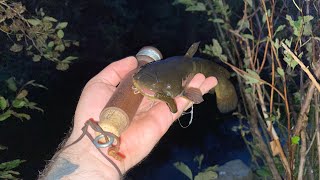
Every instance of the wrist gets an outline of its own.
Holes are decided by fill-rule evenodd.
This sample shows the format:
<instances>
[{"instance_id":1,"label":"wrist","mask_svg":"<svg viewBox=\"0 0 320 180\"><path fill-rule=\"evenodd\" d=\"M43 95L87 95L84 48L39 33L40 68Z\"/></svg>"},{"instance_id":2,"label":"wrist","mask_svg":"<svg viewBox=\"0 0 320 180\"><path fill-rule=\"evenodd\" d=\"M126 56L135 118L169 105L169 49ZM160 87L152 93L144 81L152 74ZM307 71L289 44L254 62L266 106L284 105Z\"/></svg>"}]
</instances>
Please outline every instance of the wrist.
<instances>
[{"instance_id":1,"label":"wrist","mask_svg":"<svg viewBox=\"0 0 320 180\"><path fill-rule=\"evenodd\" d=\"M67 160L71 163L76 165L77 166L77 170L72 174L70 174L70 177L74 177L75 179L80 174L83 179L104 179L117 180L121 178L119 174L116 170L111 164L111 163L101 158L102 155L98 156L97 155L96 153L91 150L87 151L86 149L80 149L81 147L77 148L77 146L73 146L75 147L71 149L72 145L69 150L67 149L59 155L61 159L65 159ZM98 151L97 149L93 149L93 150ZM84 177L88 177L87 178L83 178Z\"/></svg>"},{"instance_id":2,"label":"wrist","mask_svg":"<svg viewBox=\"0 0 320 180\"><path fill-rule=\"evenodd\" d=\"M104 179L117 180L121 178L114 166L101 155L92 143L86 138L79 143L77 143L67 148L57 155L52 161L47 169L44 173L45 179L87 179Z\"/></svg>"}]
</instances>

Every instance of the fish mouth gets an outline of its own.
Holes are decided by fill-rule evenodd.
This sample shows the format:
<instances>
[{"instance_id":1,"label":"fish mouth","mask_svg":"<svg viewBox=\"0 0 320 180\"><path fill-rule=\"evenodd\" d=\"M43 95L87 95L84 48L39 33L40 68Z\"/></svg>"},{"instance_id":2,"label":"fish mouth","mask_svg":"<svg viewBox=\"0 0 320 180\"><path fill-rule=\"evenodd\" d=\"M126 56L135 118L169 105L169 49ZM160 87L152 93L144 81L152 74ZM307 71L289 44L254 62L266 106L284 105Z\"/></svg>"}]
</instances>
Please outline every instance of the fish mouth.
<instances>
[{"instance_id":1,"label":"fish mouth","mask_svg":"<svg viewBox=\"0 0 320 180\"><path fill-rule=\"evenodd\" d=\"M133 89L135 93L140 93L145 96L149 97L154 98L155 94L155 92L151 89L145 86L141 83L140 84L138 80L137 82L134 78L133 80Z\"/></svg>"}]
</instances>

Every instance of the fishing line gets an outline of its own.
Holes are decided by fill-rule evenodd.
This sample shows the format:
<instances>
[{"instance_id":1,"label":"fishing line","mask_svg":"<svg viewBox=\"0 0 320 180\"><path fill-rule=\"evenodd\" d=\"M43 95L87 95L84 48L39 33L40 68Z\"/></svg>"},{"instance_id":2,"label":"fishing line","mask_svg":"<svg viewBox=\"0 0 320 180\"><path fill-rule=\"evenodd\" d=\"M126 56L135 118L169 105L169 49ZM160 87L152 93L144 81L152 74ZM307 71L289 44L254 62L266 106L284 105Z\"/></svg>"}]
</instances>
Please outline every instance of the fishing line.
<instances>
[{"instance_id":1,"label":"fishing line","mask_svg":"<svg viewBox=\"0 0 320 180\"><path fill-rule=\"evenodd\" d=\"M181 124L180 118L178 119L179 125L183 128L188 128L191 124L193 120L193 114L194 116L193 112L194 114L194 108L192 104L191 109L189 112L183 112L181 116L183 116L189 114L190 114L190 119L188 125L184 126Z\"/></svg>"},{"instance_id":2,"label":"fishing line","mask_svg":"<svg viewBox=\"0 0 320 180\"><path fill-rule=\"evenodd\" d=\"M118 148L120 141L120 139L113 134L108 132L103 131L100 126L95 123L93 119L88 119L85 124L82 128L82 134L74 141L70 144L63 147L52 157L52 160L56 160L61 153L69 147L74 145L80 141L86 136L91 140L97 149L104 158L108 161L109 161L112 166L114 166L120 177L124 176L123 175L120 169L116 163L110 158L102 152L101 148L103 147L103 144L101 144L94 138L92 136L88 131L88 127L90 126L91 128L97 132L99 132L104 136L102 137L110 139L105 143L109 145L109 149L112 148ZM116 141L118 143L115 145L112 143ZM98 141L100 138L98 135L99 138Z\"/></svg>"}]
</instances>

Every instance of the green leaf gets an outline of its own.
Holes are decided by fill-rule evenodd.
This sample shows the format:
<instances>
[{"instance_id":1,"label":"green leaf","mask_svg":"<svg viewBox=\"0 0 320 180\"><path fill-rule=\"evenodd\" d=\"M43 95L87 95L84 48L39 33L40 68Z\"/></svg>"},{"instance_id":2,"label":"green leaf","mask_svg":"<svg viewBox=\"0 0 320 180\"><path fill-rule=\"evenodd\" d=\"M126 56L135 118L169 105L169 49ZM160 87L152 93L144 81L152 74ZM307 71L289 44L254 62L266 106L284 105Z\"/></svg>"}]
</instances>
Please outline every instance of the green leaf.
<instances>
[{"instance_id":1,"label":"green leaf","mask_svg":"<svg viewBox=\"0 0 320 180\"><path fill-rule=\"evenodd\" d=\"M174 166L181 172L185 175L191 180L193 180L193 177L192 172L188 166L182 162L177 162L173 164L175 165Z\"/></svg>"},{"instance_id":2,"label":"green leaf","mask_svg":"<svg viewBox=\"0 0 320 180\"><path fill-rule=\"evenodd\" d=\"M291 140L292 144L294 144L298 145L300 141L300 137L298 136L294 136L290 138L292 139Z\"/></svg>"},{"instance_id":3,"label":"green leaf","mask_svg":"<svg viewBox=\"0 0 320 180\"><path fill-rule=\"evenodd\" d=\"M304 25L303 34L303 35L308 36L312 35L312 26L310 22L308 22Z\"/></svg>"},{"instance_id":4,"label":"green leaf","mask_svg":"<svg viewBox=\"0 0 320 180\"><path fill-rule=\"evenodd\" d=\"M80 45L79 41L74 41L72 44L76 46L79 46Z\"/></svg>"},{"instance_id":5,"label":"green leaf","mask_svg":"<svg viewBox=\"0 0 320 180\"><path fill-rule=\"evenodd\" d=\"M69 41L65 41L64 43L65 47L70 47L71 46L71 42Z\"/></svg>"},{"instance_id":6,"label":"green leaf","mask_svg":"<svg viewBox=\"0 0 320 180\"><path fill-rule=\"evenodd\" d=\"M245 0L251 8L253 7L253 3L252 0Z\"/></svg>"},{"instance_id":7,"label":"green leaf","mask_svg":"<svg viewBox=\"0 0 320 180\"><path fill-rule=\"evenodd\" d=\"M205 7L204 3L198 2L194 5L190 6L186 8L186 11L206 11L206 5Z\"/></svg>"},{"instance_id":8,"label":"green leaf","mask_svg":"<svg viewBox=\"0 0 320 180\"><path fill-rule=\"evenodd\" d=\"M179 4L188 5L192 5L193 4L192 0L175 0L172 4L174 5Z\"/></svg>"},{"instance_id":9,"label":"green leaf","mask_svg":"<svg viewBox=\"0 0 320 180\"><path fill-rule=\"evenodd\" d=\"M54 18L49 16L46 16L42 19L44 20L53 22L57 22L57 19Z\"/></svg>"},{"instance_id":10,"label":"green leaf","mask_svg":"<svg viewBox=\"0 0 320 180\"><path fill-rule=\"evenodd\" d=\"M204 172L207 171L217 171L218 167L218 165L213 165L215 166L210 166L204 170Z\"/></svg>"},{"instance_id":11,"label":"green leaf","mask_svg":"<svg viewBox=\"0 0 320 180\"><path fill-rule=\"evenodd\" d=\"M304 16L303 19L304 23L311 22L309 21L313 20L314 17L310 15L306 15L308 16Z\"/></svg>"},{"instance_id":12,"label":"green leaf","mask_svg":"<svg viewBox=\"0 0 320 180\"><path fill-rule=\"evenodd\" d=\"M43 109L36 106L38 104L34 102L29 102L24 106L30 109L34 109L42 112L43 114L44 110Z\"/></svg>"},{"instance_id":13,"label":"green leaf","mask_svg":"<svg viewBox=\"0 0 320 180\"><path fill-rule=\"evenodd\" d=\"M8 147L1 145L0 146L0 150L4 150L8 149Z\"/></svg>"},{"instance_id":14,"label":"green leaf","mask_svg":"<svg viewBox=\"0 0 320 180\"><path fill-rule=\"evenodd\" d=\"M31 80L29 81L24 85L31 85L35 87L43 88L44 89L48 89L48 88L40 84L36 83L35 84L35 80Z\"/></svg>"},{"instance_id":15,"label":"green leaf","mask_svg":"<svg viewBox=\"0 0 320 180\"><path fill-rule=\"evenodd\" d=\"M295 65L298 65L298 61L297 63L293 58L290 53L288 53L285 49L284 54L284 58L283 59L288 65L289 66L293 69L297 66Z\"/></svg>"},{"instance_id":16,"label":"green leaf","mask_svg":"<svg viewBox=\"0 0 320 180\"><path fill-rule=\"evenodd\" d=\"M69 22L62 22L57 24L56 29L63 29L67 27L68 23Z\"/></svg>"},{"instance_id":17,"label":"green leaf","mask_svg":"<svg viewBox=\"0 0 320 180\"><path fill-rule=\"evenodd\" d=\"M274 36L279 32L283 30L286 26L287 25L280 25L280 27L279 25L274 33Z\"/></svg>"},{"instance_id":18,"label":"green leaf","mask_svg":"<svg viewBox=\"0 0 320 180\"><path fill-rule=\"evenodd\" d=\"M41 60L41 56L39 55L35 55L37 54L33 55L32 60L35 62L39 62Z\"/></svg>"},{"instance_id":19,"label":"green leaf","mask_svg":"<svg viewBox=\"0 0 320 180\"><path fill-rule=\"evenodd\" d=\"M66 57L66 58L62 60L62 62L67 63L72 63L70 62L79 58L74 56L73 56L70 56Z\"/></svg>"},{"instance_id":20,"label":"green leaf","mask_svg":"<svg viewBox=\"0 0 320 180\"><path fill-rule=\"evenodd\" d=\"M25 98L28 94L28 91L24 89L17 95L16 99L21 99Z\"/></svg>"},{"instance_id":21,"label":"green leaf","mask_svg":"<svg viewBox=\"0 0 320 180\"><path fill-rule=\"evenodd\" d=\"M292 41L292 37L289 41L289 39L285 39L285 41L284 41L287 46L290 47L291 47Z\"/></svg>"},{"instance_id":22,"label":"green leaf","mask_svg":"<svg viewBox=\"0 0 320 180\"><path fill-rule=\"evenodd\" d=\"M213 180L218 178L218 174L215 172L211 171L207 171L205 172L201 172L196 175L194 179L195 180Z\"/></svg>"},{"instance_id":23,"label":"green leaf","mask_svg":"<svg viewBox=\"0 0 320 180\"><path fill-rule=\"evenodd\" d=\"M62 52L65 50L65 46L62 44L58 45L54 48L54 50Z\"/></svg>"},{"instance_id":24,"label":"green leaf","mask_svg":"<svg viewBox=\"0 0 320 180\"><path fill-rule=\"evenodd\" d=\"M253 93L253 89L251 88L246 88L245 91L245 93L249 93L247 94Z\"/></svg>"},{"instance_id":25,"label":"green leaf","mask_svg":"<svg viewBox=\"0 0 320 180\"><path fill-rule=\"evenodd\" d=\"M57 35L61 40L64 36L64 34L63 29L62 31L61 29L57 31Z\"/></svg>"},{"instance_id":26,"label":"green leaf","mask_svg":"<svg viewBox=\"0 0 320 180\"><path fill-rule=\"evenodd\" d=\"M54 41L50 41L47 46L50 48L52 48L54 45Z\"/></svg>"},{"instance_id":27,"label":"green leaf","mask_svg":"<svg viewBox=\"0 0 320 180\"><path fill-rule=\"evenodd\" d=\"M211 17L208 21L215 23L224 23L224 20L220 18L218 18L212 19Z\"/></svg>"},{"instance_id":28,"label":"green leaf","mask_svg":"<svg viewBox=\"0 0 320 180\"><path fill-rule=\"evenodd\" d=\"M8 86L9 89L15 92L16 90L17 92L17 88L16 84L15 79L16 78L12 77L8 79L7 78L6 82Z\"/></svg>"},{"instance_id":29,"label":"green leaf","mask_svg":"<svg viewBox=\"0 0 320 180\"><path fill-rule=\"evenodd\" d=\"M7 179L5 180L9 179L7 180L12 179L18 179L15 177L11 174L9 173L11 172L6 171L2 172L0 170L0 179Z\"/></svg>"},{"instance_id":30,"label":"green leaf","mask_svg":"<svg viewBox=\"0 0 320 180\"><path fill-rule=\"evenodd\" d=\"M198 163L198 169L201 169L202 162L204 158L204 155L202 154L200 155L195 156L193 160Z\"/></svg>"},{"instance_id":31,"label":"green leaf","mask_svg":"<svg viewBox=\"0 0 320 180\"><path fill-rule=\"evenodd\" d=\"M246 79L246 83L249 84L255 84L260 82L259 79L260 81L260 76L254 71L250 69L246 69L246 70L248 73L249 74L244 74L244 78Z\"/></svg>"},{"instance_id":32,"label":"green leaf","mask_svg":"<svg viewBox=\"0 0 320 180\"><path fill-rule=\"evenodd\" d=\"M9 118L12 114L12 110L7 110L5 113L1 114L0 115L0 121L3 121Z\"/></svg>"},{"instance_id":33,"label":"green leaf","mask_svg":"<svg viewBox=\"0 0 320 180\"><path fill-rule=\"evenodd\" d=\"M222 54L222 55L219 56L220 60L227 62L227 56Z\"/></svg>"},{"instance_id":34,"label":"green leaf","mask_svg":"<svg viewBox=\"0 0 320 180\"><path fill-rule=\"evenodd\" d=\"M18 52L22 51L23 47L24 46L15 43L10 47L10 51L14 52Z\"/></svg>"},{"instance_id":35,"label":"green leaf","mask_svg":"<svg viewBox=\"0 0 320 180\"><path fill-rule=\"evenodd\" d=\"M36 26L42 23L42 21L38 19L27 19L27 20L31 25Z\"/></svg>"},{"instance_id":36,"label":"green leaf","mask_svg":"<svg viewBox=\"0 0 320 180\"><path fill-rule=\"evenodd\" d=\"M254 36L250 34L242 34L241 36L248 39L253 40L254 40Z\"/></svg>"},{"instance_id":37,"label":"green leaf","mask_svg":"<svg viewBox=\"0 0 320 180\"><path fill-rule=\"evenodd\" d=\"M22 163L26 161L24 160L17 159L12 161L1 163L0 165L0 169L5 170L11 170L17 167Z\"/></svg>"},{"instance_id":38,"label":"green leaf","mask_svg":"<svg viewBox=\"0 0 320 180\"><path fill-rule=\"evenodd\" d=\"M14 99L12 103L13 107L17 108L21 108L25 106L24 105L27 103L22 99Z\"/></svg>"},{"instance_id":39,"label":"green leaf","mask_svg":"<svg viewBox=\"0 0 320 180\"><path fill-rule=\"evenodd\" d=\"M19 113L13 112L12 115L22 120L23 119L30 120L31 118L31 116L27 114L23 113Z\"/></svg>"},{"instance_id":40,"label":"green leaf","mask_svg":"<svg viewBox=\"0 0 320 180\"><path fill-rule=\"evenodd\" d=\"M56 65L56 69L59 70L64 71L68 69L69 68L69 64L67 63L60 62Z\"/></svg>"},{"instance_id":41,"label":"green leaf","mask_svg":"<svg viewBox=\"0 0 320 180\"><path fill-rule=\"evenodd\" d=\"M288 20L290 25L294 31L294 35L298 37L301 35L302 29L304 35L311 35L312 33L312 27L310 22L313 18L313 16L309 16L311 15L300 17L302 16L299 16L297 21L293 20L291 16L287 15L286 14L286 19ZM304 28L304 29L301 28L305 27Z\"/></svg>"},{"instance_id":42,"label":"green leaf","mask_svg":"<svg viewBox=\"0 0 320 180\"><path fill-rule=\"evenodd\" d=\"M277 73L282 77L284 77L284 70L282 68L278 67L277 69Z\"/></svg>"},{"instance_id":43,"label":"green leaf","mask_svg":"<svg viewBox=\"0 0 320 180\"><path fill-rule=\"evenodd\" d=\"M271 41L272 45L276 48L277 51L276 52L278 55L278 50L280 47L280 43L278 38L277 37L275 41Z\"/></svg>"},{"instance_id":44,"label":"green leaf","mask_svg":"<svg viewBox=\"0 0 320 180\"><path fill-rule=\"evenodd\" d=\"M16 34L16 37L17 41L21 41L24 36L23 34Z\"/></svg>"},{"instance_id":45,"label":"green leaf","mask_svg":"<svg viewBox=\"0 0 320 180\"><path fill-rule=\"evenodd\" d=\"M271 177L271 175L270 171L266 168L260 168L262 169L258 169L256 172L258 176L266 178L267 177Z\"/></svg>"},{"instance_id":46,"label":"green leaf","mask_svg":"<svg viewBox=\"0 0 320 180\"><path fill-rule=\"evenodd\" d=\"M242 18L243 19L239 20L237 24L239 32L240 31L245 29L249 29L250 28L250 24L248 19Z\"/></svg>"},{"instance_id":47,"label":"green leaf","mask_svg":"<svg viewBox=\"0 0 320 180\"><path fill-rule=\"evenodd\" d=\"M215 38L214 40L213 38L212 43L213 41L212 52L218 56L222 54L222 48L219 43Z\"/></svg>"},{"instance_id":48,"label":"green leaf","mask_svg":"<svg viewBox=\"0 0 320 180\"><path fill-rule=\"evenodd\" d=\"M7 105L8 107L7 100L2 96L0 96L0 109L2 110L6 109Z\"/></svg>"}]
</instances>

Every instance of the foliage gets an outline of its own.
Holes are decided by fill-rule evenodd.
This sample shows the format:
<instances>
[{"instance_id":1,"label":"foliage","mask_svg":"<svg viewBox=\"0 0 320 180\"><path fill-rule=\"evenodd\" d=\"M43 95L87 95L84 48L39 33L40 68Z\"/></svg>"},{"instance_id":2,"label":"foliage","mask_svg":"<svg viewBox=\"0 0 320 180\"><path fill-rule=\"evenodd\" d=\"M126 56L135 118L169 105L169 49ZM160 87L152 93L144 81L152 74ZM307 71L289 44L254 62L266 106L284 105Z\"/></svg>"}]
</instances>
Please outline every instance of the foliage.
<instances>
[{"instance_id":1,"label":"foliage","mask_svg":"<svg viewBox=\"0 0 320 180\"><path fill-rule=\"evenodd\" d=\"M320 152L319 101L320 86L318 82L320 75L320 65L319 52L320 44L318 20L319 16L319 4L308 1L274 1L242 0L240 6L234 5L234 1L222 0L177 0L173 3L185 5L187 11L206 13L208 21L216 27L212 33L216 35L211 44L206 44L202 52L206 54L218 58L236 72L239 86L239 96L243 105L233 114L237 116L242 124L236 129L241 131L242 137L246 143L258 176L263 178L284 179L318 179L320 166ZM246 137L249 131L254 139L249 141ZM248 121L249 127L244 126L243 121Z\"/></svg>"},{"instance_id":2,"label":"foliage","mask_svg":"<svg viewBox=\"0 0 320 180\"><path fill-rule=\"evenodd\" d=\"M42 8L36 12L36 16L30 16L28 19L26 16L26 9L21 2L11 2L4 0L0 2L0 30L7 35L10 40L12 44L9 50L16 53L22 52L24 50L28 56L31 56L34 62L38 62L42 59L46 59L53 62L57 63L56 68L59 70L64 70L68 69L70 63L79 58L72 56L62 57L62 53L68 48L72 45L79 46L79 42L72 40L65 40L64 30L67 26L69 22L60 22L56 19L54 17L48 16L44 13Z\"/></svg>"},{"instance_id":3,"label":"foliage","mask_svg":"<svg viewBox=\"0 0 320 180\"><path fill-rule=\"evenodd\" d=\"M0 179L20 179L15 176L20 175L20 173L16 171L12 170L18 167L21 163L25 162L25 160L15 159L17 160L13 160L8 162L0 163Z\"/></svg>"},{"instance_id":4,"label":"foliage","mask_svg":"<svg viewBox=\"0 0 320 180\"><path fill-rule=\"evenodd\" d=\"M193 176L193 174L191 170L185 163L181 162L177 162L175 163L174 164L175 168L176 168L185 175L191 180L197 180L216 179L218 178L218 174L216 172L217 166L211 166L198 172L199 173L195 176ZM200 155L195 157L194 160L194 161L198 163L198 170L200 170L204 156L203 154Z\"/></svg>"},{"instance_id":5,"label":"foliage","mask_svg":"<svg viewBox=\"0 0 320 180\"><path fill-rule=\"evenodd\" d=\"M7 54L13 54L22 56L25 55L32 58L33 62L38 62L45 59L56 63L56 69L61 70L67 70L72 62L79 58L74 56L66 56L62 54L72 45L79 46L79 42L74 40L65 40L65 30L68 25L68 22L61 22L54 18L45 14L42 8L36 11L35 15L28 14L26 9L21 2L15 2L4 0L0 0L0 31L2 43L5 45L11 45L8 49L2 52L2 61L5 61ZM10 62L8 67L4 64L0 64L0 69L7 69L9 72L4 72L0 78L0 123L6 120L17 118L21 120L31 120L30 110L44 111L36 103L28 99L30 98L29 91L30 87L34 87L46 89L46 87L31 80L25 82L25 80L17 80L14 76L19 73L13 71L10 65L23 64L16 62ZM24 160L17 159L11 161L0 163L0 179L20 179L16 177L20 175L15 169L22 163L26 161ZM0 145L0 150L8 149L1 145Z\"/></svg>"},{"instance_id":6,"label":"foliage","mask_svg":"<svg viewBox=\"0 0 320 180\"><path fill-rule=\"evenodd\" d=\"M7 84L7 89L9 90L6 96L0 94L0 122L6 120L11 117L13 116L22 120L24 119L28 120L32 117L28 114L23 112L27 109L34 109L43 112L43 110L37 106L37 103L28 100L28 91L26 88L29 86L44 88L47 89L43 85L35 83L35 81L33 80L29 81L21 86L22 87L18 89L17 84L14 78L12 77L5 81L6 86ZM14 96L11 94L15 94Z\"/></svg>"}]
</instances>

